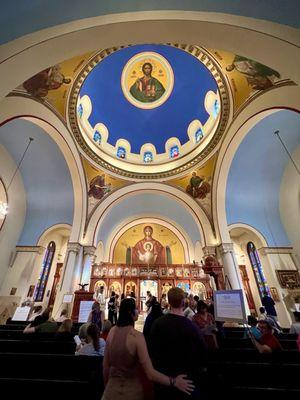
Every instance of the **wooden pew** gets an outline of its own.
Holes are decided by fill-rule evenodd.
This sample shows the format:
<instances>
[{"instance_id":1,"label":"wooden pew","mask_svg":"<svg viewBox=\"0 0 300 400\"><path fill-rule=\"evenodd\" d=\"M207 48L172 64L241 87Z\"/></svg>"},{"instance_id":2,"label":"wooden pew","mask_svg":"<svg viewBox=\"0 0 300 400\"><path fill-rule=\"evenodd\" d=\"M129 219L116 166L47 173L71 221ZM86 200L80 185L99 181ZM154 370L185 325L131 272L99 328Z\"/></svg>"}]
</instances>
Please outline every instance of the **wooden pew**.
<instances>
[{"instance_id":1,"label":"wooden pew","mask_svg":"<svg viewBox=\"0 0 300 400\"><path fill-rule=\"evenodd\" d=\"M12 340L0 340L0 353L30 353L53 354L75 354L76 345L74 341L65 341L67 342L52 340Z\"/></svg>"},{"instance_id":2,"label":"wooden pew","mask_svg":"<svg viewBox=\"0 0 300 400\"><path fill-rule=\"evenodd\" d=\"M300 365L300 355L298 351L287 351L271 354L259 354L255 349L223 349L219 351L209 354L208 361L208 373L210 381L214 383L218 388L218 394L227 395L234 399L238 399L241 396L248 398L256 395L259 399L282 399L283 391L287 396L299 396L300 392L300 381L299 377Z\"/></svg>"},{"instance_id":3,"label":"wooden pew","mask_svg":"<svg viewBox=\"0 0 300 400\"><path fill-rule=\"evenodd\" d=\"M0 386L2 390L9 390L10 398L26 398L26 393L30 393L31 400L34 393L39 393L44 398L54 395L56 399L65 396L75 399L90 397L100 399L103 391L102 364L102 357L97 357L79 356L59 354L32 354L0 353Z\"/></svg>"}]
</instances>

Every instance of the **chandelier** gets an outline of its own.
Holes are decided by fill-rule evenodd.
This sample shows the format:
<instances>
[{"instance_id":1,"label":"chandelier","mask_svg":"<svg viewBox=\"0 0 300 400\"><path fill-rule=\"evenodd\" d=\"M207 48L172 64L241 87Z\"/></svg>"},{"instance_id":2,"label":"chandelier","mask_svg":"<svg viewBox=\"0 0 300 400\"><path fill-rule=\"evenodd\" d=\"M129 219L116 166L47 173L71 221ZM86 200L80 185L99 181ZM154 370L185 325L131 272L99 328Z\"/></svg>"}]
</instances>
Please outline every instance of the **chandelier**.
<instances>
[{"instance_id":1,"label":"chandelier","mask_svg":"<svg viewBox=\"0 0 300 400\"><path fill-rule=\"evenodd\" d=\"M3 220L7 214L8 212L8 204L5 202L0 201L0 220Z\"/></svg>"}]
</instances>

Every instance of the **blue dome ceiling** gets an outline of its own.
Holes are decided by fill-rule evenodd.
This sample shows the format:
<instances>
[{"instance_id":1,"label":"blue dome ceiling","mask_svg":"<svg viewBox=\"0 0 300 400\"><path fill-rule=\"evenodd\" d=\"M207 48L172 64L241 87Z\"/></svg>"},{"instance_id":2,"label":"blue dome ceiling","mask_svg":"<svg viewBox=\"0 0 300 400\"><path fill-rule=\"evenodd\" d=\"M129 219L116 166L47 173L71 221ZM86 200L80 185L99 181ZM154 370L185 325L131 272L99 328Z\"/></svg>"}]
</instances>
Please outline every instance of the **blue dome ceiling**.
<instances>
[{"instance_id":1,"label":"blue dome ceiling","mask_svg":"<svg viewBox=\"0 0 300 400\"><path fill-rule=\"evenodd\" d=\"M209 70L197 58L183 50L172 46L146 44L148 45L137 45L121 49L111 54L96 65L87 76L80 89L80 98L86 95L90 100L92 109L88 121L93 128L98 122L104 124L109 132L107 142L114 147L118 139L122 138L130 143L132 153L139 153L143 144L151 143L155 146L157 154L164 153L167 140L173 137L177 137L182 146L190 140L187 131L190 123L194 120L200 120L203 126L210 117L204 106L205 97L209 91L217 93L218 89L217 83ZM155 108L149 109L142 109L128 101L122 88L121 81L122 72L128 61L136 55L145 52L152 52L157 53L168 61L174 74L174 85L167 100Z\"/></svg>"}]
</instances>

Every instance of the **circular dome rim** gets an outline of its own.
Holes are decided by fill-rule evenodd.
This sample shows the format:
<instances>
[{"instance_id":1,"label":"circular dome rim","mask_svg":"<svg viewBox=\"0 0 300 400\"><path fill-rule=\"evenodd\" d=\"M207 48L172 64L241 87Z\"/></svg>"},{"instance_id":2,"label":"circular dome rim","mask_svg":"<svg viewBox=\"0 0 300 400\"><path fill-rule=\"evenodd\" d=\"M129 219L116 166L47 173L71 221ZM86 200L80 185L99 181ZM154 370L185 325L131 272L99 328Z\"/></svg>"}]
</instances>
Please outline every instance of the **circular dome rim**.
<instances>
[{"instance_id":1,"label":"circular dome rim","mask_svg":"<svg viewBox=\"0 0 300 400\"><path fill-rule=\"evenodd\" d=\"M110 155L102 151L102 157L95 152L89 145L82 133L77 120L77 102L81 86L87 76L98 62L112 53L121 49L133 46L134 45L123 45L101 50L94 54L80 70L74 82L67 101L67 110L68 124L74 136L84 155L88 157L99 166L112 173L128 179L143 180L171 178L189 169L193 168L207 157L217 145L225 131L229 120L230 110L230 91L226 78L218 64L211 54L205 49L199 46L167 43L163 44L178 48L185 51L195 57L206 66L213 76L217 85L221 103L220 117L208 144L198 153L201 142L193 149L179 158L174 159L164 163L148 164L139 164L117 159ZM143 172L137 172L138 169L143 169ZM160 167L161 171L157 171Z\"/></svg>"}]
</instances>

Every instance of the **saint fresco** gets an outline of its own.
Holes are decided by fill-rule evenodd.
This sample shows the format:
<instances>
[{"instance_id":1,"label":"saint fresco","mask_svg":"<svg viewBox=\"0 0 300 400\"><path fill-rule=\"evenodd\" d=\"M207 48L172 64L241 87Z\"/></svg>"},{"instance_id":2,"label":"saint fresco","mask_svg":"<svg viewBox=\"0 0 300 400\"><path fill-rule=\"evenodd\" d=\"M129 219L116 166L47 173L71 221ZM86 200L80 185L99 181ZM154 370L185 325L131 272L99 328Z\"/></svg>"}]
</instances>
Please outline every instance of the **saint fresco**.
<instances>
[{"instance_id":1,"label":"saint fresco","mask_svg":"<svg viewBox=\"0 0 300 400\"><path fill-rule=\"evenodd\" d=\"M165 250L161 243L152 237L153 232L153 228L150 226L146 226L144 229L144 238L136 243L132 250L132 264L166 264Z\"/></svg>"},{"instance_id":2,"label":"saint fresco","mask_svg":"<svg viewBox=\"0 0 300 400\"><path fill-rule=\"evenodd\" d=\"M125 263L129 266L132 265L132 271L137 269L133 265L152 265L154 266L166 264L180 264L185 263L185 257L183 245L176 235L171 230L166 227L156 223L142 223L126 230L119 238L113 250L113 263ZM167 273L167 268L165 271L165 276ZM149 273L150 269L145 272ZM154 273L157 274L158 270Z\"/></svg>"}]
</instances>

